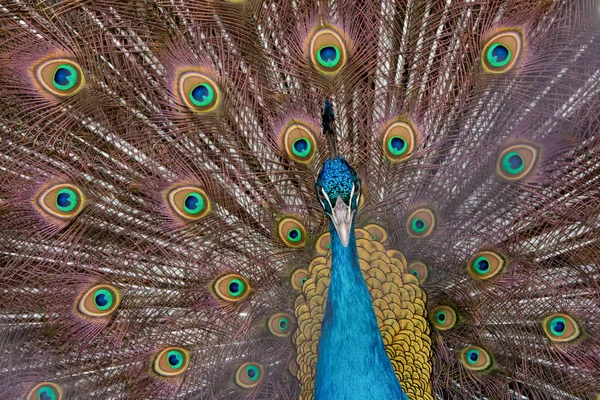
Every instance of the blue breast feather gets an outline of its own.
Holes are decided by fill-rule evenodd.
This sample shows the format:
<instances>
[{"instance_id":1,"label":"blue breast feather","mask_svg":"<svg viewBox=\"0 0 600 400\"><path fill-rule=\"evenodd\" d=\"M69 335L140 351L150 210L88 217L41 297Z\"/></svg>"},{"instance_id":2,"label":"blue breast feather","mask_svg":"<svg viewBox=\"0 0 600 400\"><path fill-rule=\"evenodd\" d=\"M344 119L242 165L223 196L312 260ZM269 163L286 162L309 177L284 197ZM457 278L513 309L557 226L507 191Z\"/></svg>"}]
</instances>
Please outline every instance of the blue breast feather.
<instances>
[{"instance_id":1,"label":"blue breast feather","mask_svg":"<svg viewBox=\"0 0 600 400\"><path fill-rule=\"evenodd\" d=\"M354 226L352 226L349 245L344 248L332 224L330 228L332 245L332 270L318 350L315 390L315 400L365 400L369 399L386 400L409 400L401 388L385 350L377 324L371 298L359 267Z\"/></svg>"}]
</instances>

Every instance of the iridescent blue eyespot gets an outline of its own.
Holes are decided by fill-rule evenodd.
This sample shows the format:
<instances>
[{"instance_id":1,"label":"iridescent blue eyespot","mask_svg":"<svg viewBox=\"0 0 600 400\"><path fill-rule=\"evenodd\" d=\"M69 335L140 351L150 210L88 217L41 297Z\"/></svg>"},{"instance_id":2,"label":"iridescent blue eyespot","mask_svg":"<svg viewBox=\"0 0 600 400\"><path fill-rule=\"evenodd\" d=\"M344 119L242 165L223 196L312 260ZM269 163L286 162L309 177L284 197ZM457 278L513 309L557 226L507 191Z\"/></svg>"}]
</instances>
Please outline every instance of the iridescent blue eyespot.
<instances>
[{"instance_id":1,"label":"iridescent blue eyespot","mask_svg":"<svg viewBox=\"0 0 600 400\"><path fill-rule=\"evenodd\" d=\"M509 63L512 57L510 51L507 47L502 44L498 43L493 43L489 48L487 54L487 59L490 64L494 67L502 67Z\"/></svg>"},{"instance_id":2,"label":"iridescent blue eyespot","mask_svg":"<svg viewBox=\"0 0 600 400\"><path fill-rule=\"evenodd\" d=\"M37 205L40 206L44 213L63 220L70 220L77 216L83 209L85 199L80 189L73 185L69 184L59 184L51 187L41 193L37 199Z\"/></svg>"},{"instance_id":3,"label":"iridescent blue eyespot","mask_svg":"<svg viewBox=\"0 0 600 400\"><path fill-rule=\"evenodd\" d=\"M306 240L305 228L299 221L294 218L288 217L290 218L285 218L279 222L277 229L278 229L278 233L281 239L288 247L295 248L304 247Z\"/></svg>"},{"instance_id":4,"label":"iridescent blue eyespot","mask_svg":"<svg viewBox=\"0 0 600 400\"><path fill-rule=\"evenodd\" d=\"M503 166L505 171L510 174L518 174L523 170L525 166L523 158L516 152L509 152L504 156L503 161Z\"/></svg>"},{"instance_id":5,"label":"iridescent blue eyespot","mask_svg":"<svg viewBox=\"0 0 600 400\"><path fill-rule=\"evenodd\" d=\"M175 187L168 191L167 199L170 207L175 213L179 217L185 222L196 221L207 215L211 209L209 199L205 191L197 187L189 186L185 186L183 187Z\"/></svg>"},{"instance_id":6,"label":"iridescent blue eyespot","mask_svg":"<svg viewBox=\"0 0 600 400\"><path fill-rule=\"evenodd\" d=\"M486 274L489 271L490 267L490 263L488 259L484 256L481 256L476 259L474 263L474 270L478 273L482 274Z\"/></svg>"},{"instance_id":7,"label":"iridescent blue eyespot","mask_svg":"<svg viewBox=\"0 0 600 400\"><path fill-rule=\"evenodd\" d=\"M407 223L407 229L410 236L417 237L424 237L428 236L432 233L435 228L436 222L436 217L432 210L428 208L422 208L414 211L409 217Z\"/></svg>"},{"instance_id":8,"label":"iridescent blue eyespot","mask_svg":"<svg viewBox=\"0 0 600 400\"><path fill-rule=\"evenodd\" d=\"M469 262L467 270L472 277L478 280L487 280L499 274L504 268L506 262L503 255L495 251L481 251L473 256Z\"/></svg>"},{"instance_id":9,"label":"iridescent blue eyespot","mask_svg":"<svg viewBox=\"0 0 600 400\"><path fill-rule=\"evenodd\" d=\"M291 330L290 328L293 320L291 316L285 313L277 313L270 317L268 321L268 326L270 333L276 336L281 337L285 337L291 335Z\"/></svg>"},{"instance_id":10,"label":"iridescent blue eyespot","mask_svg":"<svg viewBox=\"0 0 600 400\"><path fill-rule=\"evenodd\" d=\"M255 363L245 363L238 368L236 372L235 379L236 384L245 389L250 389L255 387L262 381L263 377L263 368L261 364Z\"/></svg>"},{"instance_id":11,"label":"iridescent blue eyespot","mask_svg":"<svg viewBox=\"0 0 600 400\"><path fill-rule=\"evenodd\" d=\"M35 77L44 89L58 97L66 97L71 96L78 92L84 85L85 81L81 67L75 62L71 60L62 58L55 58L46 60L39 63L35 68Z\"/></svg>"},{"instance_id":12,"label":"iridescent blue eyespot","mask_svg":"<svg viewBox=\"0 0 600 400\"><path fill-rule=\"evenodd\" d=\"M388 149L390 153L394 156L399 156L403 154L407 151L408 147L406 140L398 136L393 136L388 139Z\"/></svg>"},{"instance_id":13,"label":"iridescent blue eyespot","mask_svg":"<svg viewBox=\"0 0 600 400\"><path fill-rule=\"evenodd\" d=\"M303 137L303 138L296 139L293 143L292 148L293 153L297 156L300 157L306 157L311 153L312 147L311 143L308 139Z\"/></svg>"},{"instance_id":14,"label":"iridescent blue eyespot","mask_svg":"<svg viewBox=\"0 0 600 400\"><path fill-rule=\"evenodd\" d=\"M167 359L169 364L171 368L175 369L180 368L184 361L184 356L182 352L178 350L172 350L167 353Z\"/></svg>"},{"instance_id":15,"label":"iridescent blue eyespot","mask_svg":"<svg viewBox=\"0 0 600 400\"><path fill-rule=\"evenodd\" d=\"M94 300L96 304L98 309L104 311L112 307L114 301L114 297L112 293L108 290L104 289L98 289L94 294Z\"/></svg>"},{"instance_id":16,"label":"iridescent blue eyespot","mask_svg":"<svg viewBox=\"0 0 600 400\"><path fill-rule=\"evenodd\" d=\"M189 362L189 352L185 349L181 347L169 347L162 350L157 353L154 360L154 371L160 375L170 377L180 375L188 368Z\"/></svg>"},{"instance_id":17,"label":"iridescent blue eyespot","mask_svg":"<svg viewBox=\"0 0 600 400\"><path fill-rule=\"evenodd\" d=\"M247 280L240 275L236 274L228 274L216 280L213 286L214 294L219 298L228 302L237 302L246 298L250 291L250 285Z\"/></svg>"},{"instance_id":18,"label":"iridescent blue eyespot","mask_svg":"<svg viewBox=\"0 0 600 400\"><path fill-rule=\"evenodd\" d=\"M65 188L58 191L56 198L56 205L58 209L62 212L67 213L71 211L77 207L77 195L73 189Z\"/></svg>"},{"instance_id":19,"label":"iridescent blue eyespot","mask_svg":"<svg viewBox=\"0 0 600 400\"><path fill-rule=\"evenodd\" d=\"M22 399L27 400L61 400L63 397L63 392L62 387L54 383L48 382L44 382L38 384L29 391L27 395Z\"/></svg>"},{"instance_id":20,"label":"iridescent blue eyespot","mask_svg":"<svg viewBox=\"0 0 600 400\"><path fill-rule=\"evenodd\" d=\"M468 369L472 371L484 371L492 366L492 359L489 353L482 348L474 346L470 346L462 350L462 357L463 365Z\"/></svg>"},{"instance_id":21,"label":"iridescent blue eyespot","mask_svg":"<svg viewBox=\"0 0 600 400\"><path fill-rule=\"evenodd\" d=\"M229 294L234 297L237 297L242 295L245 289L245 286L243 282L239 279L232 279L229 284L228 289Z\"/></svg>"},{"instance_id":22,"label":"iridescent blue eyespot","mask_svg":"<svg viewBox=\"0 0 600 400\"><path fill-rule=\"evenodd\" d=\"M184 210L188 213L194 215L199 213L204 210L204 199L201 194L196 192L192 192L185 197L184 204Z\"/></svg>"},{"instance_id":23,"label":"iridescent blue eyespot","mask_svg":"<svg viewBox=\"0 0 600 400\"><path fill-rule=\"evenodd\" d=\"M210 85L206 83L202 83L193 88L190 94L190 101L195 105L199 107L205 107L211 104L214 100L215 93L213 89Z\"/></svg>"},{"instance_id":24,"label":"iridescent blue eyespot","mask_svg":"<svg viewBox=\"0 0 600 400\"><path fill-rule=\"evenodd\" d=\"M452 308L448 306L442 305L443 306L438 306L433 309L430 315L430 319L432 319L433 324L436 329L440 331L445 331L450 329L456 325L457 321L457 316L456 311Z\"/></svg>"},{"instance_id":25,"label":"iridescent blue eyespot","mask_svg":"<svg viewBox=\"0 0 600 400\"><path fill-rule=\"evenodd\" d=\"M339 64L341 57L341 53L340 49L336 46L331 45L327 45L320 48L317 54L317 58L319 62L323 67L328 68L332 68Z\"/></svg>"},{"instance_id":26,"label":"iridescent blue eyespot","mask_svg":"<svg viewBox=\"0 0 600 400\"><path fill-rule=\"evenodd\" d=\"M310 41L310 53L311 59L316 68L322 72L329 74L335 73L341 69L345 63L347 58L346 49L342 37L333 29L326 28L315 31Z\"/></svg>"},{"instance_id":27,"label":"iridescent blue eyespot","mask_svg":"<svg viewBox=\"0 0 600 400\"><path fill-rule=\"evenodd\" d=\"M412 222L412 228L414 231L419 233L425 231L427 228L426 224L424 220L419 218L415 218Z\"/></svg>"},{"instance_id":28,"label":"iridescent blue eyespot","mask_svg":"<svg viewBox=\"0 0 600 400\"><path fill-rule=\"evenodd\" d=\"M288 231L288 240L295 243L300 241L302 238L302 234L299 228L294 228Z\"/></svg>"},{"instance_id":29,"label":"iridescent blue eyespot","mask_svg":"<svg viewBox=\"0 0 600 400\"><path fill-rule=\"evenodd\" d=\"M538 150L534 145L524 144L518 144L506 148L502 151L498 160L497 170L500 177L510 181L517 181L530 174L536 165L538 157Z\"/></svg>"},{"instance_id":30,"label":"iridescent blue eyespot","mask_svg":"<svg viewBox=\"0 0 600 400\"><path fill-rule=\"evenodd\" d=\"M64 91L71 89L77 84L78 78L78 73L75 68L67 64L61 64L56 70L54 74L53 83L55 88L59 90Z\"/></svg>"},{"instance_id":31,"label":"iridescent blue eyespot","mask_svg":"<svg viewBox=\"0 0 600 400\"><path fill-rule=\"evenodd\" d=\"M216 83L206 75L198 71L190 71L181 73L177 81L178 89L180 98L191 111L202 113L208 112L213 110L218 106L220 99L220 95Z\"/></svg>"},{"instance_id":32,"label":"iridescent blue eyespot","mask_svg":"<svg viewBox=\"0 0 600 400\"><path fill-rule=\"evenodd\" d=\"M543 320L542 326L543 326L546 336L554 342L568 342L577 339L581 334L581 330L577 322L571 317L565 314L553 314Z\"/></svg>"},{"instance_id":33,"label":"iridescent blue eyespot","mask_svg":"<svg viewBox=\"0 0 600 400\"><path fill-rule=\"evenodd\" d=\"M302 290L303 285L305 284L308 279L308 274L307 270L303 269L296 269L292 274L291 279L291 283L293 288L298 291Z\"/></svg>"},{"instance_id":34,"label":"iridescent blue eyespot","mask_svg":"<svg viewBox=\"0 0 600 400\"><path fill-rule=\"evenodd\" d=\"M88 289L82 294L78 304L78 309L81 313L83 317L95 317L93 318L107 317L117 310L120 300L120 293L115 287L105 284L101 284Z\"/></svg>"},{"instance_id":35,"label":"iridescent blue eyespot","mask_svg":"<svg viewBox=\"0 0 600 400\"><path fill-rule=\"evenodd\" d=\"M483 47L482 60L486 73L500 74L509 71L517 62L521 55L523 39L522 34L518 29L511 31L504 31L489 39Z\"/></svg>"}]
</instances>

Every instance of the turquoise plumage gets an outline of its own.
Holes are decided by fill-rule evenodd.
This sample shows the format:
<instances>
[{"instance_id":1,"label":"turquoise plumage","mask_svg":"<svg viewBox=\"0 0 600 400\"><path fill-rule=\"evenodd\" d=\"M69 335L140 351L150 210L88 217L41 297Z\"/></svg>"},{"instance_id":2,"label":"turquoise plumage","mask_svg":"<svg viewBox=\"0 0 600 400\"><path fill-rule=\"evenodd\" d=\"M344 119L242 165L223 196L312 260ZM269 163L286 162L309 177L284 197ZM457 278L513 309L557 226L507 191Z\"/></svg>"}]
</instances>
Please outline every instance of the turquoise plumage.
<instances>
[{"instance_id":1,"label":"turquoise plumage","mask_svg":"<svg viewBox=\"0 0 600 400\"><path fill-rule=\"evenodd\" d=\"M42 1L0 0L0 398L38 400L91 399L371 399L598 400L600 395L600 168L600 3L596 0L224 0Z\"/></svg>"},{"instance_id":2,"label":"turquoise plumage","mask_svg":"<svg viewBox=\"0 0 600 400\"><path fill-rule=\"evenodd\" d=\"M360 183L357 176L344 159L338 158L326 161L319 175L316 187L317 192L323 191L321 203L330 220L331 246L332 257L331 276L318 351L317 374L315 385L315 398L326 399L363 399L367 398L388 399L407 399L396 378L382 341L369 292L360 271L354 226L354 215L357 210L361 191Z\"/></svg>"}]
</instances>

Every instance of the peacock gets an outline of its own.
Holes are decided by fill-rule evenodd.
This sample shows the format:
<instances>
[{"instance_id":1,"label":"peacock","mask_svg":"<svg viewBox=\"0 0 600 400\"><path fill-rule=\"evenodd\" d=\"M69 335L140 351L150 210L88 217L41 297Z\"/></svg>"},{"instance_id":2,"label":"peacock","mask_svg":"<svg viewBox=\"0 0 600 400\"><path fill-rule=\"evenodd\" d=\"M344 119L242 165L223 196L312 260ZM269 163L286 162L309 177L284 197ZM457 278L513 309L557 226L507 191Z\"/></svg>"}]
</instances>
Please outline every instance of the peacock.
<instances>
[{"instance_id":1,"label":"peacock","mask_svg":"<svg viewBox=\"0 0 600 400\"><path fill-rule=\"evenodd\" d=\"M509 400L600 399L600 1L590 0L0 0L0 398L9 400L124 399Z\"/></svg>"}]
</instances>

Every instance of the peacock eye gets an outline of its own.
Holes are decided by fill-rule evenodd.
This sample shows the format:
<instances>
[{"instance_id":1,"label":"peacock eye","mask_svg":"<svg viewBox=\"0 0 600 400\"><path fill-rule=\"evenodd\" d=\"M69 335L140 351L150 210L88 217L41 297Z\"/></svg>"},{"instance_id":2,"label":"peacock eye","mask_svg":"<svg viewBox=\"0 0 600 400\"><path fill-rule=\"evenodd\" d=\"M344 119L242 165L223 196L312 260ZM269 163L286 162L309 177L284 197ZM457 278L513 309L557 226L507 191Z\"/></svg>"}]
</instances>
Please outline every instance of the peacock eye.
<instances>
[{"instance_id":1,"label":"peacock eye","mask_svg":"<svg viewBox=\"0 0 600 400\"><path fill-rule=\"evenodd\" d=\"M25 400L60 400L64 397L62 396L63 392L62 389L59 385L49 382L38 383L32 390L30 390Z\"/></svg>"},{"instance_id":2,"label":"peacock eye","mask_svg":"<svg viewBox=\"0 0 600 400\"><path fill-rule=\"evenodd\" d=\"M51 187L44 191L38 198L37 203L44 211L53 216L62 219L72 219L75 217L82 211L85 199L80 189L73 185L67 184L60 184Z\"/></svg>"},{"instance_id":3,"label":"peacock eye","mask_svg":"<svg viewBox=\"0 0 600 400\"><path fill-rule=\"evenodd\" d=\"M499 175L506 180L515 181L522 179L531 172L537 161L538 151L535 147L523 144L509 146L501 152L498 162L497 169Z\"/></svg>"},{"instance_id":4,"label":"peacock eye","mask_svg":"<svg viewBox=\"0 0 600 400\"><path fill-rule=\"evenodd\" d=\"M176 376L182 374L187 368L189 364L189 353L186 349L179 347L169 347L162 350L155 356L154 365L154 371L158 374L164 376Z\"/></svg>"},{"instance_id":5,"label":"peacock eye","mask_svg":"<svg viewBox=\"0 0 600 400\"><path fill-rule=\"evenodd\" d=\"M295 248L304 247L306 240L306 232L304 226L300 222L293 218L285 218L279 222L278 227L278 233L282 241L289 247Z\"/></svg>"},{"instance_id":6,"label":"peacock eye","mask_svg":"<svg viewBox=\"0 0 600 400\"><path fill-rule=\"evenodd\" d=\"M397 121L390 124L385 130L383 136L383 152L391 162L399 162L408 159L411 155L415 145L415 130L409 123Z\"/></svg>"},{"instance_id":7,"label":"peacock eye","mask_svg":"<svg viewBox=\"0 0 600 400\"><path fill-rule=\"evenodd\" d=\"M423 284L426 280L428 276L428 267L422 262L418 261L414 261L409 264L408 268L408 272L414 276L418 279L420 284Z\"/></svg>"},{"instance_id":8,"label":"peacock eye","mask_svg":"<svg viewBox=\"0 0 600 400\"><path fill-rule=\"evenodd\" d=\"M117 308L120 302L120 295L117 289L109 285L97 285L86 291L81 297L78 304L78 310L83 314L92 317L104 317L114 312Z\"/></svg>"},{"instance_id":9,"label":"peacock eye","mask_svg":"<svg viewBox=\"0 0 600 400\"><path fill-rule=\"evenodd\" d=\"M190 91L189 98L192 103L199 108L203 108L209 106L213 102L215 97L215 93L211 86L207 83L203 83L196 86Z\"/></svg>"},{"instance_id":10,"label":"peacock eye","mask_svg":"<svg viewBox=\"0 0 600 400\"><path fill-rule=\"evenodd\" d=\"M288 157L292 160L299 163L308 164L316 153L317 144L313 130L303 123L294 122L294 123L288 125L280 136L281 143Z\"/></svg>"},{"instance_id":11,"label":"peacock eye","mask_svg":"<svg viewBox=\"0 0 600 400\"><path fill-rule=\"evenodd\" d=\"M354 196L356 196L360 195L361 191L361 184L360 180L356 180L355 182L354 180L353 188L354 192Z\"/></svg>"},{"instance_id":12,"label":"peacock eye","mask_svg":"<svg viewBox=\"0 0 600 400\"><path fill-rule=\"evenodd\" d=\"M304 269L297 269L292 273L291 280L292 287L296 290L300 291L305 282L307 281L308 277L308 271Z\"/></svg>"},{"instance_id":13,"label":"peacock eye","mask_svg":"<svg viewBox=\"0 0 600 400\"><path fill-rule=\"evenodd\" d=\"M558 342L568 342L574 340L580 336L581 330L575 320L571 317L565 314L554 314L545 318L542 323L545 334L551 341Z\"/></svg>"},{"instance_id":14,"label":"peacock eye","mask_svg":"<svg viewBox=\"0 0 600 400\"><path fill-rule=\"evenodd\" d=\"M331 74L337 72L345 65L347 57L346 50L342 37L334 30L327 28L323 28L314 33L310 42L310 53L311 59L316 68L322 72Z\"/></svg>"},{"instance_id":15,"label":"peacock eye","mask_svg":"<svg viewBox=\"0 0 600 400\"><path fill-rule=\"evenodd\" d=\"M484 251L476 254L471 260L468 265L468 271L472 277L476 279L487 280L499 274L503 269L505 265L505 260L500 254L490 251Z\"/></svg>"},{"instance_id":16,"label":"peacock eye","mask_svg":"<svg viewBox=\"0 0 600 400\"><path fill-rule=\"evenodd\" d=\"M316 53L317 59L320 65L326 68L333 68L339 64L341 60L341 52L340 48L334 45L325 45L318 49Z\"/></svg>"},{"instance_id":17,"label":"peacock eye","mask_svg":"<svg viewBox=\"0 0 600 400\"><path fill-rule=\"evenodd\" d=\"M438 330L443 331L450 329L455 326L458 319L455 310L448 306L436 306L430 314L430 318L433 324Z\"/></svg>"},{"instance_id":18,"label":"peacock eye","mask_svg":"<svg viewBox=\"0 0 600 400\"><path fill-rule=\"evenodd\" d=\"M331 239L330 234L329 232L325 232L319 236L316 241L315 246L316 250L318 254L323 255L327 254L327 253L331 246Z\"/></svg>"},{"instance_id":19,"label":"peacock eye","mask_svg":"<svg viewBox=\"0 0 600 400\"><path fill-rule=\"evenodd\" d=\"M421 208L414 211L409 217L407 221L407 230L409 235L415 237L424 237L428 236L432 233L435 228L436 222L436 218L434 213L430 209L426 208Z\"/></svg>"},{"instance_id":20,"label":"peacock eye","mask_svg":"<svg viewBox=\"0 0 600 400\"><path fill-rule=\"evenodd\" d=\"M464 366L468 369L472 371L483 371L489 368L492 364L492 360L490 355L482 348L475 346L470 346L462 350L462 361Z\"/></svg>"},{"instance_id":21,"label":"peacock eye","mask_svg":"<svg viewBox=\"0 0 600 400\"><path fill-rule=\"evenodd\" d=\"M364 231L365 230L370 234L372 239L382 243L386 241L388 237L386 230L382 227L378 225L373 223L374 224L369 224L363 227Z\"/></svg>"},{"instance_id":22,"label":"peacock eye","mask_svg":"<svg viewBox=\"0 0 600 400\"><path fill-rule=\"evenodd\" d=\"M178 79L178 91L181 99L192 111L199 112L206 112L214 110L219 103L220 98L220 94L214 81L205 75L198 72L188 71L180 75Z\"/></svg>"},{"instance_id":23,"label":"peacock eye","mask_svg":"<svg viewBox=\"0 0 600 400\"><path fill-rule=\"evenodd\" d=\"M190 186L171 189L168 193L168 200L170 207L177 215L186 220L191 221L197 220L205 216L210 210L210 203L207 195L202 189Z\"/></svg>"},{"instance_id":24,"label":"peacock eye","mask_svg":"<svg viewBox=\"0 0 600 400\"><path fill-rule=\"evenodd\" d=\"M65 97L72 95L79 91L83 87L85 80L81 68L76 62L65 59L52 59L41 63L36 67L35 74L36 78L43 88L56 96Z\"/></svg>"},{"instance_id":25,"label":"peacock eye","mask_svg":"<svg viewBox=\"0 0 600 400\"><path fill-rule=\"evenodd\" d=\"M522 47L522 35L517 31L505 31L489 39L484 46L483 51L483 64L486 71L492 73L503 73L509 71L516 63L520 56Z\"/></svg>"},{"instance_id":26,"label":"peacock eye","mask_svg":"<svg viewBox=\"0 0 600 400\"><path fill-rule=\"evenodd\" d=\"M250 389L255 387L262 381L263 377L263 368L261 364L255 363L245 363L238 368L236 372L235 378L235 382L241 387L246 389Z\"/></svg>"},{"instance_id":27,"label":"peacock eye","mask_svg":"<svg viewBox=\"0 0 600 400\"><path fill-rule=\"evenodd\" d=\"M486 55L487 62L493 67L498 68L506 66L512 58L511 52L508 47L501 43L493 43L488 49Z\"/></svg>"},{"instance_id":28,"label":"peacock eye","mask_svg":"<svg viewBox=\"0 0 600 400\"><path fill-rule=\"evenodd\" d=\"M246 298L250 291L250 286L247 280L238 274L228 274L216 280L213 285L214 293L221 299L230 302L237 302Z\"/></svg>"},{"instance_id":29,"label":"peacock eye","mask_svg":"<svg viewBox=\"0 0 600 400\"><path fill-rule=\"evenodd\" d=\"M290 335L292 330L291 327L293 321L292 317L285 313L279 313L270 317L268 321L268 328L271 333L276 336L281 337L286 337Z\"/></svg>"}]
</instances>

